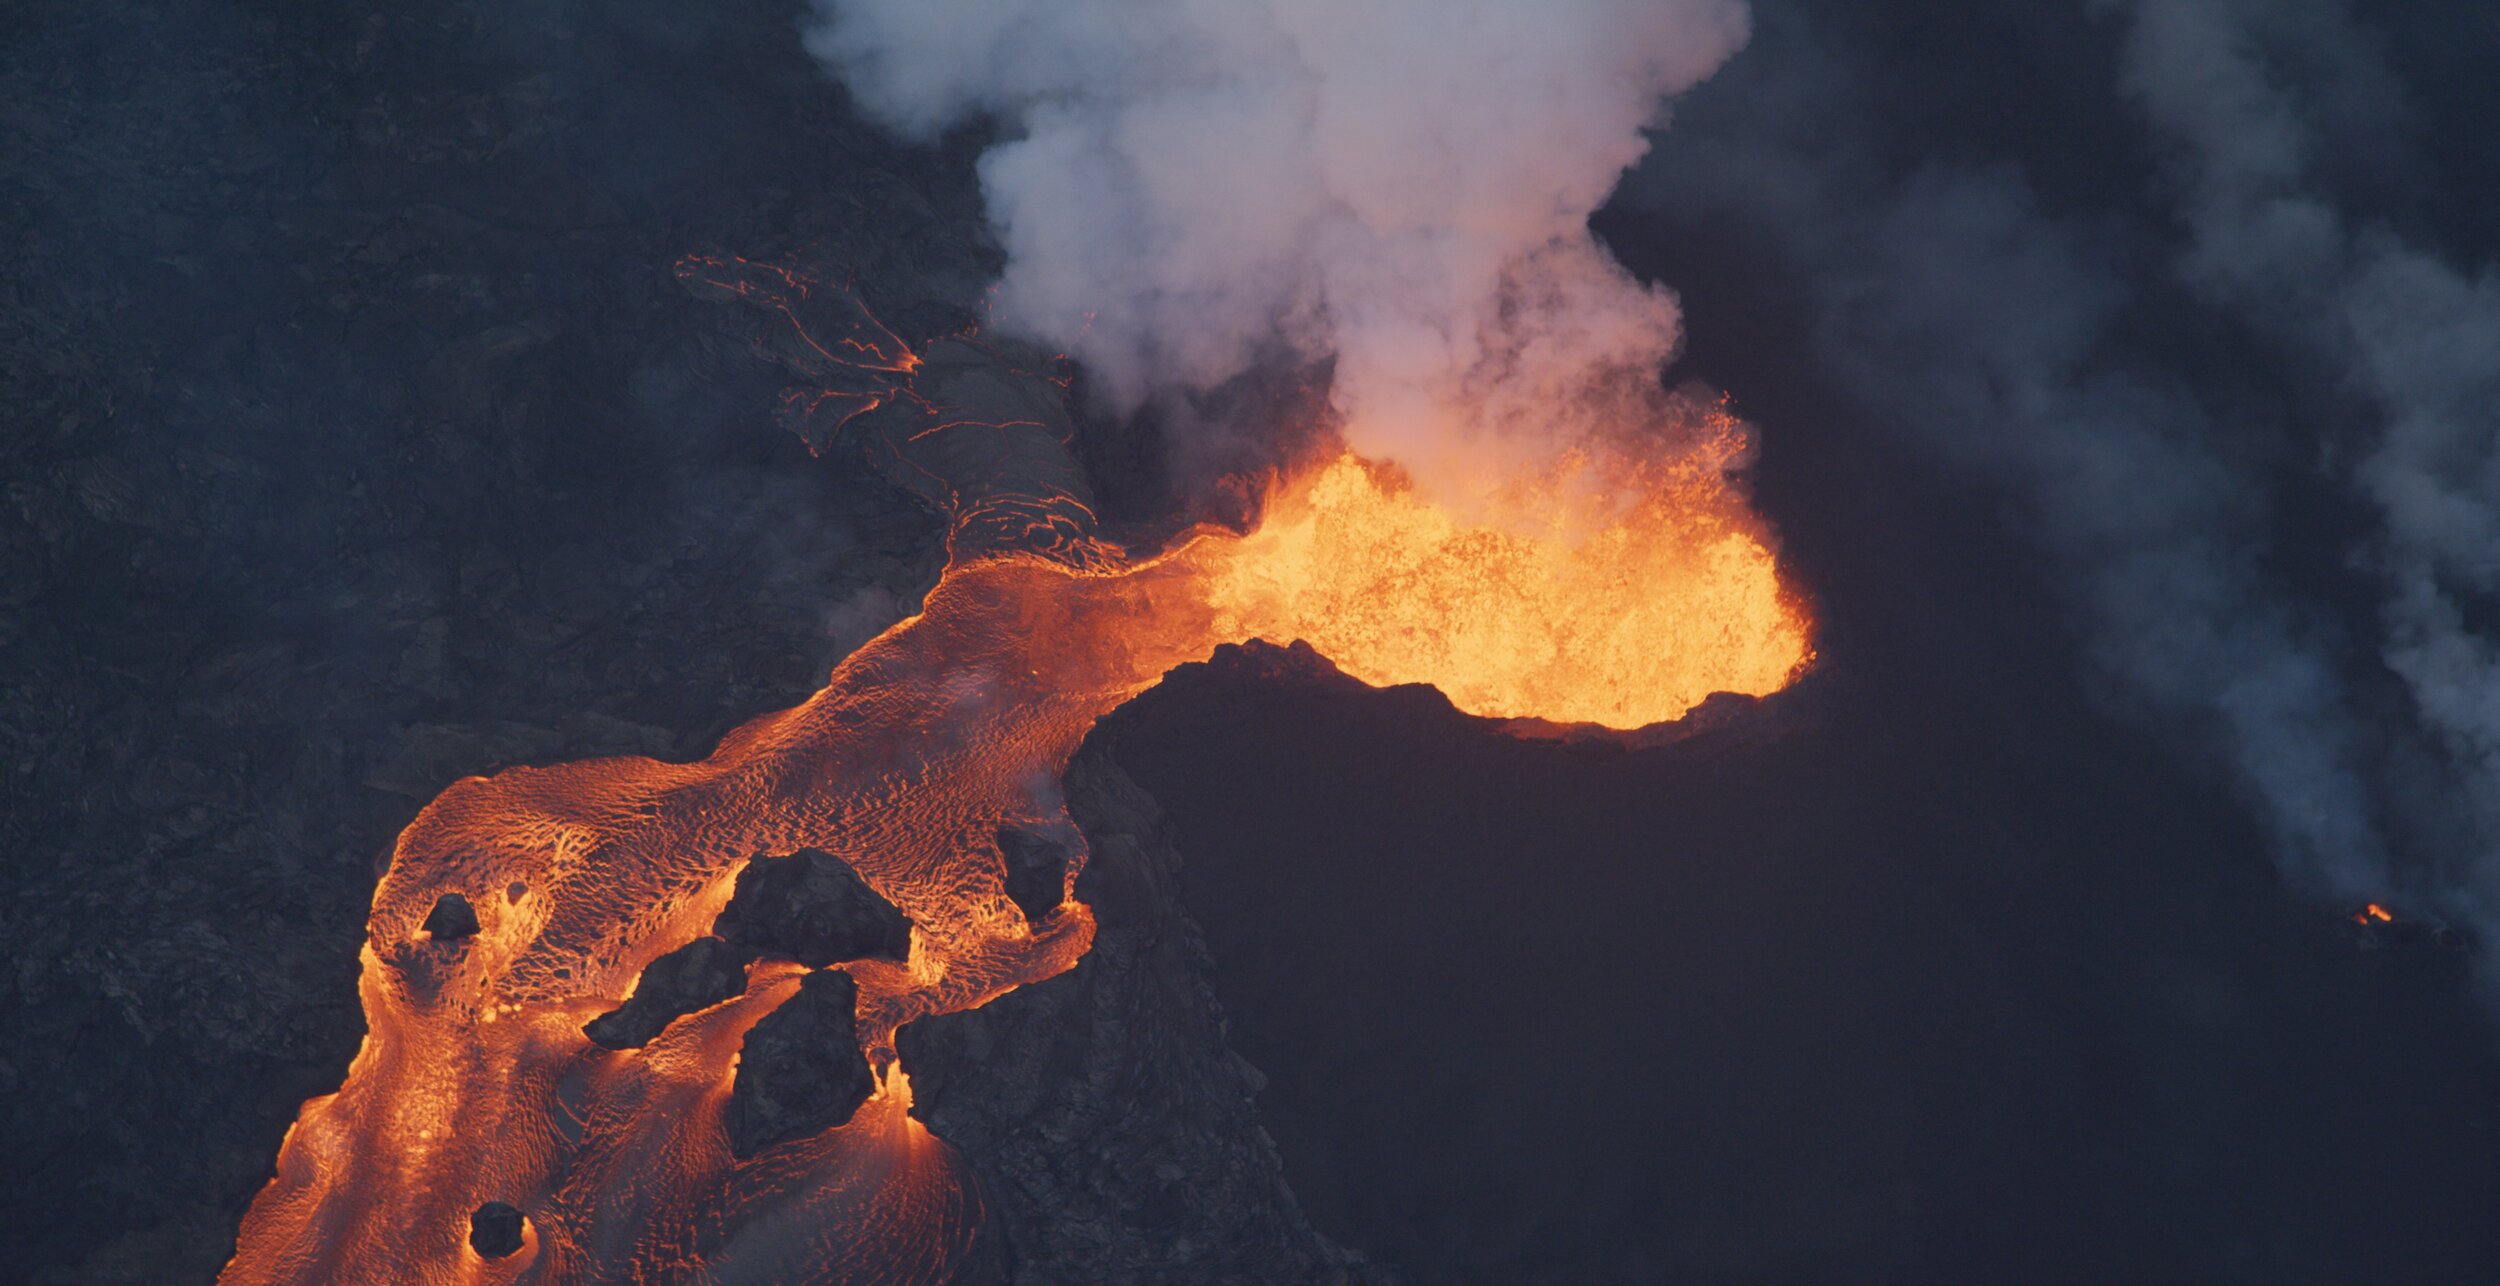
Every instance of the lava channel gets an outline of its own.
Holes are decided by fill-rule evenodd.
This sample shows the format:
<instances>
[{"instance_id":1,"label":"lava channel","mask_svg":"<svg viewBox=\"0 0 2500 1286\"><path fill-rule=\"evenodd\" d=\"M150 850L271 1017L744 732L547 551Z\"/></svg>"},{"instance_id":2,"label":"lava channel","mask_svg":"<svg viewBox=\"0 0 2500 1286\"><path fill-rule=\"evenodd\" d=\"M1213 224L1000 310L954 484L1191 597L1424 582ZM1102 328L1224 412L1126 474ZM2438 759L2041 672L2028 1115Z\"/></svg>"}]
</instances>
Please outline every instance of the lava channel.
<instances>
[{"instance_id":1,"label":"lava channel","mask_svg":"<svg viewBox=\"0 0 2500 1286\"><path fill-rule=\"evenodd\" d=\"M1091 911L1067 896L1030 920L1008 894L997 836L1002 826L1072 831L1051 786L1094 722L1181 664L1236 638L1307 639L1368 682L1433 682L1474 713L1630 726L1676 717L1714 691L1774 691L1807 661L1807 626L1712 451L1620 480L1638 491L1565 525L1549 520L1562 494L1528 495L1540 524L1459 520L1360 460L1332 459L1277 487L1255 533L1200 532L1154 559L1132 560L1093 535L1091 511L1069 487L975 487L941 453L972 422L1051 470L1069 466L1042 418L969 417L910 385L949 370L947 353L914 353L837 296L849 333L784 344L796 363L852 364L799 407L832 406L837 436L883 416L916 416L864 444L939 482L928 494L955 515L951 563L919 611L846 658L814 697L737 729L699 764L623 758L507 770L450 786L400 836L370 913L359 990L369 1031L339 1091L306 1103L244 1225L224 1282L949 1281L976 1252L984 1220L977 1187L958 1158L914 1119L893 1033L916 1017L967 1008L1071 967L1091 943ZM797 991L806 965L758 960L735 996L675 1019L640 1048L602 1048L582 1028L629 996L650 962L709 933L750 860L812 848L836 855L913 922L907 959L842 963L856 985L856 1038L877 1087L844 1123L737 1156L723 1122L747 1032ZM701 260L690 285L763 307L804 330L806 279L733 261ZM523 1212L519 1246L487 1257L470 1243L471 1213L491 1202ZM468 901L475 932L441 937L422 926L447 893Z\"/></svg>"}]
</instances>

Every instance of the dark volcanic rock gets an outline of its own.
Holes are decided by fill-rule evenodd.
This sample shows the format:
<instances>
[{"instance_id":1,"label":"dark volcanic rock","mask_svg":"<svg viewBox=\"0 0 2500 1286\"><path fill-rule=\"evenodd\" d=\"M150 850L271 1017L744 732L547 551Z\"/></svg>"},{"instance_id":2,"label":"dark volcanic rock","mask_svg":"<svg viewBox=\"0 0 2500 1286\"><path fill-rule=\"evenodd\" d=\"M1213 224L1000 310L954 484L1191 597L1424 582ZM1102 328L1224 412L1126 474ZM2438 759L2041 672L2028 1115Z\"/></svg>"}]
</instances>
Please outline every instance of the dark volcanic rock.
<instances>
[{"instance_id":1,"label":"dark volcanic rock","mask_svg":"<svg viewBox=\"0 0 2500 1286\"><path fill-rule=\"evenodd\" d=\"M908 957L911 922L864 881L847 863L821 850L805 849L786 857L756 856L738 876L730 903L715 922L714 933L750 955L792 960L815 969L855 959L879 958L900 962Z\"/></svg>"},{"instance_id":2,"label":"dark volcanic rock","mask_svg":"<svg viewBox=\"0 0 2500 1286\"><path fill-rule=\"evenodd\" d=\"M639 1048L661 1032L670 1022L740 994L745 985L745 968L750 956L717 937L704 936L657 958L644 968L630 997L619 1008L592 1020L582 1030L591 1041L609 1049Z\"/></svg>"},{"instance_id":3,"label":"dark volcanic rock","mask_svg":"<svg viewBox=\"0 0 2500 1286\"><path fill-rule=\"evenodd\" d=\"M1000 827L995 836L1005 865L1005 891L1029 922L1037 924L1060 905L1064 897L1066 867L1076 851L1062 839L1046 832L1020 827Z\"/></svg>"},{"instance_id":4,"label":"dark volcanic rock","mask_svg":"<svg viewBox=\"0 0 2500 1286\"><path fill-rule=\"evenodd\" d=\"M471 903L461 894L454 892L441 895L420 927L437 940L462 939L476 934L481 927Z\"/></svg>"},{"instance_id":5,"label":"dark volcanic rock","mask_svg":"<svg viewBox=\"0 0 2500 1286\"><path fill-rule=\"evenodd\" d=\"M846 972L820 969L805 976L796 993L753 1026L742 1044L725 1123L734 1154L745 1159L775 1144L810 1135L846 1122L874 1090L874 1078L857 1044L855 1018L856 984Z\"/></svg>"},{"instance_id":6,"label":"dark volcanic rock","mask_svg":"<svg viewBox=\"0 0 2500 1286\"><path fill-rule=\"evenodd\" d=\"M912 344L962 328L944 308L976 298L992 272L976 177L964 159L910 149L860 118L794 35L796 0L604 5L473 0L381 5L121 5L25 0L0 20L0 406L0 852L0 1013L0 1261L5 1281L83 1286L212 1280L304 1099L335 1091L367 1027L357 1006L358 949L391 837L444 785L500 766L625 753L697 759L731 726L806 697L847 647L915 607L944 555L944 525L920 501L844 459L817 460L771 422L780 383L730 310L689 298L668 271L689 250L817 247ZM465 889L482 919L495 889Z\"/></svg>"},{"instance_id":7,"label":"dark volcanic rock","mask_svg":"<svg viewBox=\"0 0 2500 1286\"><path fill-rule=\"evenodd\" d=\"M2349 911L2340 923L2349 933L2355 945L2364 952L2392 948L2407 950L2434 948L2448 952L2471 954L2476 950L2476 942L2467 932L2442 921L2417 915L2392 916L2372 903L2368 908Z\"/></svg>"},{"instance_id":8,"label":"dark volcanic rock","mask_svg":"<svg viewBox=\"0 0 2500 1286\"><path fill-rule=\"evenodd\" d=\"M1066 974L1012 992L978 1009L914 1021L897 1035L919 1117L973 1166L1012 1252L1012 1280L1019 1283L1339 1283L1387 1281L1386 1273L1317 1233L1303 1215L1253 1103L1263 1078L1226 1046L1223 1016L1207 981L1211 963L1197 926L1178 905L1179 860L1156 804L1114 765L1107 750L1090 740L1065 775L1068 806L1091 846L1082 891L1099 923L1093 949Z\"/></svg>"},{"instance_id":9,"label":"dark volcanic rock","mask_svg":"<svg viewBox=\"0 0 2500 1286\"><path fill-rule=\"evenodd\" d=\"M525 1221L523 1213L515 1207L503 1202L488 1202L477 1208L471 1219L470 1245L481 1256L490 1259L500 1258L518 1251L523 1246Z\"/></svg>"}]
</instances>

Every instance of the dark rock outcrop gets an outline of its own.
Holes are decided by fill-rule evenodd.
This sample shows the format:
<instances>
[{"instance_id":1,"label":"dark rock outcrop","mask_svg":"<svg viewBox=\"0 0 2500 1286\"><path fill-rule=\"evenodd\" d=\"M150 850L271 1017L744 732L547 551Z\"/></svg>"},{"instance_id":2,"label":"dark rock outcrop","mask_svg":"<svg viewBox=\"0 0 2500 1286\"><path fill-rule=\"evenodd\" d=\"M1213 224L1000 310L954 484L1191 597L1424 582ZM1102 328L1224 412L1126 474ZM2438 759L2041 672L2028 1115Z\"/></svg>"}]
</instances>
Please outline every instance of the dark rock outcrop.
<instances>
[{"instance_id":1,"label":"dark rock outcrop","mask_svg":"<svg viewBox=\"0 0 2500 1286\"><path fill-rule=\"evenodd\" d=\"M473 906L461 893L451 892L440 896L421 925L422 929L437 940L453 940L474 936L481 928Z\"/></svg>"},{"instance_id":2,"label":"dark rock outcrop","mask_svg":"<svg viewBox=\"0 0 2500 1286\"><path fill-rule=\"evenodd\" d=\"M1708 696L1680 718L1635 729L1617 729L1591 723L1560 723L1532 717L1494 719L1471 715L1521 740L1651 749L1706 737L1716 746L1760 745L1807 733L1823 720L1828 680L1818 671L1809 671L1790 686L1764 697L1722 692ZM1225 682L1357 700L1376 690L1408 720L1420 723L1443 721L1459 711L1444 693L1427 683L1404 683L1377 689L1350 675L1304 640L1282 645L1256 638L1214 646L1206 660L1175 666L1174 674L1211 676Z\"/></svg>"},{"instance_id":3,"label":"dark rock outcrop","mask_svg":"<svg viewBox=\"0 0 2500 1286\"><path fill-rule=\"evenodd\" d=\"M1066 974L1012 992L978 1009L914 1021L898 1033L898 1048L913 1085L914 1113L972 1165L1012 1253L1014 1283L1351 1283L1388 1281L1387 1274L1317 1233L1303 1215L1253 1103L1263 1078L1226 1046L1223 1016L1207 981L1211 963L1199 931L1179 904L1179 860L1156 804L1114 764L1098 735L1072 762L1065 779L1068 806L1092 850L1077 893L1092 906L1099 923L1093 949Z\"/></svg>"},{"instance_id":4,"label":"dark rock outcrop","mask_svg":"<svg viewBox=\"0 0 2500 1286\"><path fill-rule=\"evenodd\" d=\"M1066 869L1076 850L1062 838L1029 827L1000 827L995 836L1005 867L1005 889L1011 901L1021 910L1028 922L1037 924L1063 903Z\"/></svg>"},{"instance_id":5,"label":"dark rock outcrop","mask_svg":"<svg viewBox=\"0 0 2500 1286\"><path fill-rule=\"evenodd\" d=\"M846 1122L875 1089L873 1076L857 1044L855 1014L857 986L846 972L820 969L805 976L794 994L751 1027L742 1045L727 1110L726 1125L733 1153L745 1159L775 1144L810 1135Z\"/></svg>"},{"instance_id":6,"label":"dark rock outcrop","mask_svg":"<svg viewBox=\"0 0 2500 1286\"><path fill-rule=\"evenodd\" d=\"M869 886L845 861L819 850L803 849L786 857L756 856L738 876L731 901L714 923L714 933L748 955L791 960L816 968L868 957L902 962L908 956L911 923L900 910Z\"/></svg>"},{"instance_id":7,"label":"dark rock outcrop","mask_svg":"<svg viewBox=\"0 0 2500 1286\"><path fill-rule=\"evenodd\" d=\"M488 1202L478 1207L472 1214L469 1241L473 1250L484 1258L495 1259L509 1255L521 1249L525 1242L525 1217L518 1208L503 1202Z\"/></svg>"},{"instance_id":8,"label":"dark rock outcrop","mask_svg":"<svg viewBox=\"0 0 2500 1286\"><path fill-rule=\"evenodd\" d=\"M645 967L631 996L618 1008L591 1021L582 1029L588 1038L607 1049L642 1047L674 1020L738 995L745 987L745 968L751 957L716 936L704 936L659 957Z\"/></svg>"}]
</instances>

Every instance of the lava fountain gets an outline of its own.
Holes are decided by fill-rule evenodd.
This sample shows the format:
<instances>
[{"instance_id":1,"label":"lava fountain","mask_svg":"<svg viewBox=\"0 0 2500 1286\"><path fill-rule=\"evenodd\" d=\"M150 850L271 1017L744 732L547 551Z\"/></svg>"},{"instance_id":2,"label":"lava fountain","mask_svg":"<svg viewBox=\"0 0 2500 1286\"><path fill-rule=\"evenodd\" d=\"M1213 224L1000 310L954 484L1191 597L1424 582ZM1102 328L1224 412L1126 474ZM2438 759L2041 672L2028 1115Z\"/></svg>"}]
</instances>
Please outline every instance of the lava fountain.
<instances>
[{"instance_id":1,"label":"lava fountain","mask_svg":"<svg viewBox=\"0 0 2500 1286\"><path fill-rule=\"evenodd\" d=\"M1633 726L1676 717L1713 692L1769 693L1807 660L1807 624L1727 477L1743 428L1723 416L1681 457L1619 467L1605 489L1531 478L1504 509L1457 517L1401 483L1394 470L1344 456L1277 484L1253 533L1202 531L1147 559L1101 541L1049 421L996 410L999 396L1055 398L1058 388L945 341L913 354L846 295L784 270L693 259L688 284L772 312L784 360L822 386L793 404L840 415L832 435L918 481L953 517L949 566L919 612L850 655L806 703L738 728L699 764L623 758L510 770L453 784L401 834L370 913L360 989L369 1032L339 1092L306 1103L243 1227L225 1282L949 1281L981 1250L981 1197L956 1156L914 1119L893 1033L919 1016L964 1009L1072 967L1094 931L1068 870L1050 906L1010 898L1001 827L1074 833L1050 785L1098 718L1223 640L1304 638L1369 682L1433 682L1471 713ZM801 990L805 964L755 960L733 995L678 1017L640 1048L607 1049L582 1029L634 993L652 962L710 933L752 861L805 848L836 854L912 924L907 958L841 963L856 988L856 1043L876 1088L843 1122L739 1155L723 1122L752 1029ZM471 1213L494 1202L525 1217L517 1246L487 1257L471 1244ZM451 937L423 927L449 893L474 908L475 931ZM952 370L982 372L972 407L917 387Z\"/></svg>"},{"instance_id":2,"label":"lava fountain","mask_svg":"<svg viewBox=\"0 0 2500 1286\"><path fill-rule=\"evenodd\" d=\"M1342 455L1283 490L1254 532L1212 554L1207 588L1220 638L1304 639L1350 674L1371 684L1431 683L1469 714L1634 728L1677 718L1715 692L1764 695L1783 687L1808 655L1803 614L1780 586L1774 559L1726 482L1725 463L1743 452L1744 426L1723 413L1711 412L1700 448L1677 460L1620 464L1611 481L1633 493L1629 503L1580 488L1566 470L1499 489L1496 511L1467 520L1419 495L1390 469Z\"/></svg>"}]
</instances>

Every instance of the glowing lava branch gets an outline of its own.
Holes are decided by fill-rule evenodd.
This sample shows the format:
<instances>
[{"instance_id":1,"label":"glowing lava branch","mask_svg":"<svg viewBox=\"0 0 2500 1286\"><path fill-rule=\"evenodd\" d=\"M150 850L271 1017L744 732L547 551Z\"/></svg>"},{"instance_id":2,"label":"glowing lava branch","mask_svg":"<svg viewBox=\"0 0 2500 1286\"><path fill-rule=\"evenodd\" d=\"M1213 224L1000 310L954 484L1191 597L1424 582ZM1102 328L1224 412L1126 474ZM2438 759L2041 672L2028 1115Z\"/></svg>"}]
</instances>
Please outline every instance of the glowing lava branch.
<instances>
[{"instance_id":1,"label":"glowing lava branch","mask_svg":"<svg viewBox=\"0 0 2500 1286\"><path fill-rule=\"evenodd\" d=\"M372 912L361 992L371 1031L339 1094L309 1103L280 1153L278 1175L247 1217L227 1281L507 1281L538 1263L538 1280L680 1280L706 1273L776 1281L946 1281L979 1229L978 1198L953 1157L900 1111L897 1077L847 1125L739 1160L729 1152L721 1117L744 1032L792 992L798 969L757 967L743 995L674 1023L642 1050L603 1050L583 1038L582 1023L618 1003L649 961L705 932L747 856L816 846L841 855L917 924L909 965L855 962L861 1041L878 1067L890 1067L893 1030L917 1016L963 1008L1069 968L1091 942L1091 914L1073 902L1029 928L1003 892L1003 869L988 839L1002 822L1040 823L1031 782L1062 767L1094 720L1205 647L1207 620L1183 574L1168 565L1101 577L1035 559L998 559L951 570L921 613L853 654L809 703L741 728L700 765L617 758L468 779L447 790L403 835ZM510 1259L483 1261L464 1244L470 1211L495 1200L529 1214L532 1243ZM435 942L418 925L446 891L475 900L483 930L463 942Z\"/></svg>"}]
</instances>

